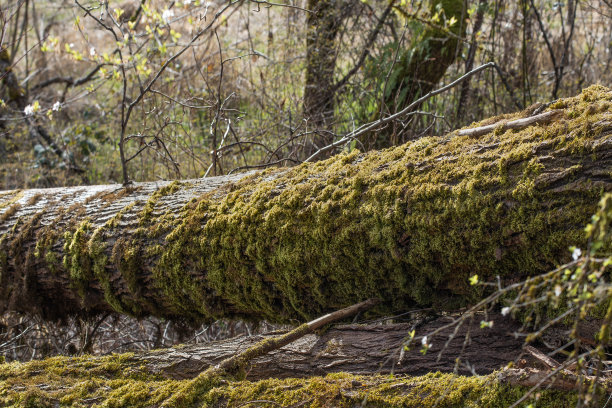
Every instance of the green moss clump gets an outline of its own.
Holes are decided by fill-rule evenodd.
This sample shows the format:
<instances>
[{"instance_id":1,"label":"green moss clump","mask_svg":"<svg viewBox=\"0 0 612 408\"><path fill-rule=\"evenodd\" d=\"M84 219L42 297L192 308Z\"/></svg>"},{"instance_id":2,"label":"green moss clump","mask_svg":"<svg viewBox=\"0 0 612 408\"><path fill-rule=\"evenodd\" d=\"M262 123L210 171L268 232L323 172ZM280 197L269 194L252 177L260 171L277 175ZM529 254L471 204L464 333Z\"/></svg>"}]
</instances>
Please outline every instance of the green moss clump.
<instances>
[{"instance_id":1,"label":"green moss clump","mask_svg":"<svg viewBox=\"0 0 612 408\"><path fill-rule=\"evenodd\" d=\"M64 235L64 250L65 254L63 260L64 267L69 272L71 281L74 285L82 298L85 299L88 287L92 277L92 259L88 253L87 243L89 242L88 233L93 230L93 226L89 220L83 220L74 233L66 231Z\"/></svg>"},{"instance_id":2,"label":"green moss clump","mask_svg":"<svg viewBox=\"0 0 612 408\"><path fill-rule=\"evenodd\" d=\"M149 374L135 362L131 354L95 358L88 356L74 358L56 357L24 364L14 363L0 365L0 405L8 407L34 406L39 407L52 406L77 407L91 405L105 407L148 407L152 406L181 407L199 406L208 407L236 407L254 401L267 400L281 406L302 405L312 407L351 407L364 403L369 407L418 407L429 406L452 407L508 407L526 392L526 388L506 386L498 383L496 375L465 377L448 374L434 373L419 377L359 376L339 373L305 379L270 379L256 382L210 379L204 383L187 380L168 380ZM574 407L577 397L575 393L544 390L534 395L529 401L537 407Z\"/></svg>"},{"instance_id":3,"label":"green moss clump","mask_svg":"<svg viewBox=\"0 0 612 408\"><path fill-rule=\"evenodd\" d=\"M146 222L150 221L153 215L154 210L157 203L160 198L174 193L186 184L179 181L173 181L173 182L159 189L153 193L149 199L141 212L140 217L141 224L145 224Z\"/></svg>"}]
</instances>

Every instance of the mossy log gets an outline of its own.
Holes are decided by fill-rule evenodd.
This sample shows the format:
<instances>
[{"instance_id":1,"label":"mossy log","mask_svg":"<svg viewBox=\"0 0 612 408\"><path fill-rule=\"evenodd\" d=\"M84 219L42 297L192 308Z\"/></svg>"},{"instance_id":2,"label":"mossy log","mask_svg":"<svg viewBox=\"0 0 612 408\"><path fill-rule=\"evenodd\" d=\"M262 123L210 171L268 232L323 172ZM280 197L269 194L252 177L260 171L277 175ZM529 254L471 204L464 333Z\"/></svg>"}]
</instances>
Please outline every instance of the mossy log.
<instances>
[{"instance_id":1,"label":"mossy log","mask_svg":"<svg viewBox=\"0 0 612 408\"><path fill-rule=\"evenodd\" d=\"M529 388L507 382L497 373L486 376L465 377L451 374L432 373L418 377L394 376L358 376L342 373L304 379L269 379L255 382L215 379L197 387L190 387L190 393L180 400L172 400L172 396L192 385L190 380L169 380L143 372L137 368L125 368L124 362L128 355L107 356L92 364L91 358L70 359L59 357L23 364L15 363L0 365L0 405L4 407L121 407L138 408L166 406L175 408L184 407L266 407L271 406L294 407L417 407L471 407L506 408L523 396ZM546 389L533 394L525 403L537 403L537 407L575 407L578 399L575 392ZM521 381L526 381L526 372L522 371Z\"/></svg>"},{"instance_id":2,"label":"mossy log","mask_svg":"<svg viewBox=\"0 0 612 408\"><path fill-rule=\"evenodd\" d=\"M450 134L442 137L430 137L390 149L364 154L354 151L312 164L235 176L167 183L138 183L126 188L117 185L0 192L0 311L15 310L38 313L51 318L116 311L137 316L151 315L200 321L224 317L283 322L302 321L373 297L383 300L374 313L390 314L418 306L451 309L479 298L482 289L468 285L468 277L477 273L481 279L507 282L544 272L567 260L570 245L586 246L584 230L603 192L612 191L612 91L596 85L573 98L557 101L548 108L562 111L558 119L519 130L498 128L477 138ZM522 118L526 113L503 116L475 126Z\"/></svg>"},{"instance_id":3,"label":"mossy log","mask_svg":"<svg viewBox=\"0 0 612 408\"><path fill-rule=\"evenodd\" d=\"M264 344L269 340L258 337L232 339L224 342L179 347L136 354L131 353L107 356L56 357L25 363L0 364L0 406L70 407L96 406L109 407L202 407L274 406L395 407L443 406L448 407L506 407L521 398L540 407L574 407L577 401L578 379L570 372L551 376L550 365L537 368L532 361L519 360L521 368L508 368L491 372L519 354L522 342L507 333L519 327L511 319L496 315L488 315L497 323L491 328L479 328L475 321L470 330L470 344L464 349L465 329L447 344L443 358L438 360L438 352L452 329L433 337L434 346L424 355L413 349L398 358L397 352L409 329L407 324L376 326L350 325L334 328L320 336L312 334L267 355L259 356L235 376L201 376L218 368L218 362L252 347L253 343ZM459 354L470 370L486 375L464 376L431 371L436 370L451 372ZM428 332L448 322L448 317L424 324L421 330ZM526 398L525 393L537 383L547 388ZM427 374L418 377L404 374L422 372ZM610 389L609 384L600 381L603 390Z\"/></svg>"}]
</instances>

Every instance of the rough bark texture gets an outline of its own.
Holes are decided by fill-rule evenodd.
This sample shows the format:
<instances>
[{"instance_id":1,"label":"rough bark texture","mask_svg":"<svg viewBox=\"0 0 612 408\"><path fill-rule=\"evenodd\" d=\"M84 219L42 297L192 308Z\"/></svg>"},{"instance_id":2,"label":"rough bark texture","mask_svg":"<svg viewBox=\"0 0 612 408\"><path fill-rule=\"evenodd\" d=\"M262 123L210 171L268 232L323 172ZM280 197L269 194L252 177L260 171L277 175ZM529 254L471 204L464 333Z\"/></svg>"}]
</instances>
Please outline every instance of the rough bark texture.
<instances>
[{"instance_id":1,"label":"rough bark texture","mask_svg":"<svg viewBox=\"0 0 612 408\"><path fill-rule=\"evenodd\" d=\"M502 368L510 361L526 360L523 365L535 360L523 352L523 338L514 338L513 333L520 330L520 325L510 319L497 315L489 315L495 322L493 328L479 328L479 321L474 321L470 327L470 343L463 349L468 325L463 326L449 343L438 361L438 355L454 329L450 328L430 339L433 346L426 355L419 352L420 343L416 342L410 351L402 353L400 360L400 351L414 325L409 323L385 325L343 325L332 328L321 334L309 334L286 346L253 360L246 370L246 379L253 381L271 378L307 377L342 372L360 375L393 373L398 374L421 375L435 371L454 372L457 357L461 356L461 363L458 368L461 374L471 374L471 367L478 375L485 375ZM145 365L148 372L172 379L182 379L193 378L208 368L215 366L225 359L235 355L264 340L279 335L271 332L269 335L243 336L228 340L204 344L182 346L133 355L126 364L137 367ZM419 327L416 335L430 332L448 323L452 317L440 317Z\"/></svg>"},{"instance_id":2,"label":"rough bark texture","mask_svg":"<svg viewBox=\"0 0 612 408\"><path fill-rule=\"evenodd\" d=\"M104 186L0 192L0 310L34 311L48 317L115 311L140 316L151 314L197 321L231 317L289 322L302 321L373 297L384 300L374 312L392 314L419 305L449 310L481 296L480 289L469 286L468 277L477 273L481 280L493 280L499 275L504 283L547 271L569 258L569 245L585 246L584 230L603 192L612 191L612 93L604 87L590 87L577 97L558 101L549 108L564 110L558 119L516 131L497 129L479 138L467 136L432 137L384 151L340 155L318 163L245 175L179 182L137 184L127 189L117 186ZM492 119L476 126L522 118L521 113Z\"/></svg>"},{"instance_id":3,"label":"rough bark texture","mask_svg":"<svg viewBox=\"0 0 612 408\"><path fill-rule=\"evenodd\" d=\"M423 356L416 347L400 356L399 351L415 324L373 325L348 325L336 327L320 335L310 334L289 345L258 358L242 373L247 381L234 381L235 377L208 376L204 382L202 377L228 356L234 356L256 344L264 344L279 333L200 345L183 346L145 353L106 356L58 357L21 364L0 364L0 406L93 406L143 407L240 406L244 405L317 406L352 407L356 406L415 407L443 406L448 407L507 407L523 395L525 391L550 373L550 366L539 367L523 358L519 360L521 368L498 370L502 366L521 355L522 342L511 335L520 327L510 319L492 313L488 318L496 322L492 328L481 329L475 321L470 328L470 343L464 341L467 328L458 331L438 362L438 352L452 332L452 328L429 340L435 345ZM576 378L569 372L544 382L550 389L538 391L538 407L557 407L575 405ZM450 316L422 322L417 329L419 336L447 324ZM464 377L432 371L452 372L458 355L464 363L471 363L469 371L463 364L460 371L471 375L473 370L480 375ZM531 347L531 353L542 354Z\"/></svg>"},{"instance_id":4,"label":"rough bark texture","mask_svg":"<svg viewBox=\"0 0 612 408\"><path fill-rule=\"evenodd\" d=\"M104 297L104 291L99 282L87 290L87 298L74 281L63 259L54 254L54 249L68 253L71 240L65 235L87 220L91 222L92 228L104 226L113 221L118 225L112 238L113 245L120 243L137 233L139 226L139 215L148 210L155 216L164 213L175 214L192 199L206 193L220 190L250 173L231 176L224 176L186 181L180 184L169 182L137 183L127 188L120 185L111 185L6 191L0 198L4 200L0 219L3 223L0 227L1 241L5 250L0 257L4 264L0 275L3 285L1 302L1 310L14 309L20 311L32 311L47 317L61 317L91 306L94 314L109 309ZM155 210L147 208L147 203L156 192L161 192L159 200L155 200ZM31 295L41 300L33 303L26 301ZM124 281L117 289L128 291ZM16 240L11 246L6 245L9 238ZM117 270L113 279L122 279ZM10 278L10 272L17 273ZM115 269L119 269L121 265L115 265ZM166 196L170 189L175 190Z\"/></svg>"}]
</instances>

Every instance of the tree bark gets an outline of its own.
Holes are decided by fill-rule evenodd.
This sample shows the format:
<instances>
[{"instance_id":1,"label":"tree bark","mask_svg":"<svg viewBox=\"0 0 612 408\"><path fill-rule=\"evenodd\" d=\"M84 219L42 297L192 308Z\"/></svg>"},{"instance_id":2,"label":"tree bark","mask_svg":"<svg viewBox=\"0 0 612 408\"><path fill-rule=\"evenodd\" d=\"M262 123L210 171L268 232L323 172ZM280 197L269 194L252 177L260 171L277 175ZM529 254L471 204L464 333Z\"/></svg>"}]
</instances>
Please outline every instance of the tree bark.
<instances>
[{"instance_id":1,"label":"tree bark","mask_svg":"<svg viewBox=\"0 0 612 408\"><path fill-rule=\"evenodd\" d=\"M429 316L415 313L415 317L404 323L349 324L334 326L325 331L308 333L281 347L272 349L245 362L244 355L264 345L270 349L272 341L291 333L282 331L253 336L241 336L226 340L200 344L179 345L174 347L118 356L124 372L139 371L155 377L174 380L189 380L211 371L221 371L233 365L224 362L239 360L246 380L257 381L273 378L306 378L336 373L363 375L387 374L417 376L433 372L454 373L464 375L487 375L504 368L511 362L517 370L504 371L502 375L510 384L533 385L529 376L517 377L516 373L530 373L539 379L560 365L544 353L532 346L525 346L523 338L514 335L523 331L521 324L498 313L489 313L487 319L494 322L492 327L482 328L478 317L468 321L456 332L454 327L448 327L434 336L429 336L430 349L424 355L420 350L420 338L452 322L457 316ZM575 376L569 370L559 370L566 380L554 386L572 390L576 382ZM74 357L75 362L86 360L92 369L105 364L107 356ZM410 349L402 351L413 329L416 333ZM69 357L65 366L72 365ZM569 381L573 381L572 386L568 387Z\"/></svg>"},{"instance_id":2,"label":"tree bark","mask_svg":"<svg viewBox=\"0 0 612 408\"><path fill-rule=\"evenodd\" d=\"M127 188L117 185L0 192L0 311L13 310L34 312L48 318L116 312L139 316L152 315L198 322L225 317L296 323L373 297L383 300L371 314L392 314L418 306L450 310L481 297L481 289L469 285L468 278L477 273L482 280L509 282L548 271L569 258L569 246L585 247L584 227L595 211L602 192L612 191L612 120L607 109L612 93L603 87L591 87L579 96L558 102L553 108L564 110L556 120L518 130L497 130L480 137L461 136L430 138L381 152L343 154L322 162L264 172L179 182L139 183ZM504 118L511 122L520 114Z\"/></svg>"},{"instance_id":3,"label":"tree bark","mask_svg":"<svg viewBox=\"0 0 612 408\"><path fill-rule=\"evenodd\" d=\"M331 133L331 127L334 117L334 100L335 96L334 81L334 74L336 63L336 38L344 17L344 11L348 6L346 0L310 0L307 6L312 12L307 15L307 32L306 45L307 49L304 94L304 115L308 121L309 128L314 132L313 140L305 149L305 157L309 156L318 149L329 144L333 141L333 133Z\"/></svg>"},{"instance_id":4,"label":"tree bark","mask_svg":"<svg viewBox=\"0 0 612 408\"><path fill-rule=\"evenodd\" d=\"M508 362L526 360L523 365L538 366L536 360L523 351L523 338L515 338L512 334L520 330L520 325L509 318L494 314L489 317L496 322L492 328L481 329L477 320L470 325L470 344L462 351L468 324L464 325L446 347L439 361L437 357L454 329L450 328L429 340L433 346L426 354L420 353L418 345L414 344L411 350L403 353L400 360L400 351L411 330L416 326L412 323L404 323L384 325L363 325L353 324L334 327L321 334L309 334L290 344L253 360L246 370L248 380L256 381L268 378L302 378L339 372L343 372L360 375L393 373L397 374L420 375L435 371L454 372L457 357L461 356L461 363L457 366L459 374L472 374L471 367L478 375L485 375L504 367ZM148 372L172 379L184 379L193 378L210 367L214 367L224 360L240 353L261 341L273 338L279 334L272 333L267 335L243 336L228 340L204 344L191 345L136 354L129 360L129 364L138 367L146 366ZM418 326L417 335L422 335L449 323L451 317L439 317Z\"/></svg>"},{"instance_id":5,"label":"tree bark","mask_svg":"<svg viewBox=\"0 0 612 408\"><path fill-rule=\"evenodd\" d=\"M472 26L472 31L467 56L465 62L465 73L470 72L473 68L475 59L476 51L479 46L479 37L481 36L480 31L484 20L485 12L488 7L487 0L479 0L476 11L476 14ZM465 107L469 100L471 95L470 83L470 79L468 79L462 83L457 108L456 118L461 123L470 123L462 117Z\"/></svg>"}]
</instances>

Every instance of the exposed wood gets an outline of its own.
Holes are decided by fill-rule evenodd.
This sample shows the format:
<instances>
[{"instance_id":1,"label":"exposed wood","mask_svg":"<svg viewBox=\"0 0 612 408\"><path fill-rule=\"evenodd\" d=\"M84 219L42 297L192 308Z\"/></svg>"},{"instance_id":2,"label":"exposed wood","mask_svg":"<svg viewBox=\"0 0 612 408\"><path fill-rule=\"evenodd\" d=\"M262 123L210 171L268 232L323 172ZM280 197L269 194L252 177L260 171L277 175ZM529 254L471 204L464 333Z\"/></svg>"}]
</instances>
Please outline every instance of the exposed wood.
<instances>
[{"instance_id":1,"label":"exposed wood","mask_svg":"<svg viewBox=\"0 0 612 408\"><path fill-rule=\"evenodd\" d=\"M326 315L304 324L284 334L260 341L246 350L225 359L220 363L215 365L209 373L210 376L219 375L225 373L233 373L241 369L252 360L256 358L267 354L291 343L310 333L336 321L352 316L369 309L373 306L379 303L379 299L370 299L365 301Z\"/></svg>"},{"instance_id":2,"label":"exposed wood","mask_svg":"<svg viewBox=\"0 0 612 408\"><path fill-rule=\"evenodd\" d=\"M556 109L525 118L509 121L503 121L488 125L474 128L462 129L455 132L459 136L479 137L487 134L499 129L500 131L515 130L523 129L533 125L548 123L558 118L563 114L563 110Z\"/></svg>"}]
</instances>

